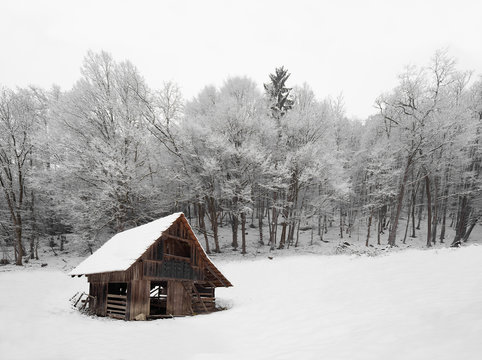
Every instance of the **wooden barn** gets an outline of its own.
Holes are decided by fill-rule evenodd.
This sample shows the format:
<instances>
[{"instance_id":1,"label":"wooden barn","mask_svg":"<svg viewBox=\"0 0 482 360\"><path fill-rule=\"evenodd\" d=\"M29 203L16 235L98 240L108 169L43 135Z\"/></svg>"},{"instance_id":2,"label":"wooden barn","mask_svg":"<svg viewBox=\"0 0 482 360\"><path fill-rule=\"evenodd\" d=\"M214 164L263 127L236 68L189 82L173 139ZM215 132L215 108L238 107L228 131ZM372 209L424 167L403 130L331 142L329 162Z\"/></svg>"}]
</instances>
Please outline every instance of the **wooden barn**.
<instances>
[{"instance_id":1,"label":"wooden barn","mask_svg":"<svg viewBox=\"0 0 482 360\"><path fill-rule=\"evenodd\" d=\"M86 276L90 285L89 294L91 311L100 316L108 316L128 320L138 320L208 313L215 310L215 287L228 287L233 286L216 267L205 253L183 213L176 213L141 226L116 234L92 255L70 272L71 276Z\"/></svg>"}]
</instances>

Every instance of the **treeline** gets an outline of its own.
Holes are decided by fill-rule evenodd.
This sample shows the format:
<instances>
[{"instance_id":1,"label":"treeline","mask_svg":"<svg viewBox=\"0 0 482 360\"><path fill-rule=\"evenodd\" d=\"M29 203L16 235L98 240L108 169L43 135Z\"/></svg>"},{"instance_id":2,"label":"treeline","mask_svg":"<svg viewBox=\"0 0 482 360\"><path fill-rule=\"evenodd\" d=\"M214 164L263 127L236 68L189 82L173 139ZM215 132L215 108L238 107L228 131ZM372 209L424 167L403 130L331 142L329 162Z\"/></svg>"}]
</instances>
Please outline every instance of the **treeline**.
<instances>
[{"instance_id":1,"label":"treeline","mask_svg":"<svg viewBox=\"0 0 482 360\"><path fill-rule=\"evenodd\" d=\"M71 90L28 88L15 90L2 88L0 96L0 239L4 254L12 250L17 264L25 257L38 257L39 240L71 232L82 235L86 245L92 247L104 231L118 232L174 211L184 211L202 235L207 252L221 252L218 227L221 222L232 225L232 248L246 252L246 226L259 228L259 243L280 249L297 244L300 227L308 222L322 238L328 224L337 221L341 238L361 219L367 223L366 245L373 236L380 244L380 232L389 230L389 245L396 246L397 231L414 238L422 220L427 224L427 246L445 239L446 227L453 226L456 236L449 241L454 245L467 240L480 215L480 180L482 105L482 81L471 81L471 73L457 70L453 59L443 52L437 52L426 67L410 67L400 75L399 86L376 100L377 114L362 123L346 119L341 99L318 100L308 85L289 87L289 71L282 67L268 75L262 91L247 77L228 78L221 88L206 86L193 100L185 101L177 85L169 81L155 91L149 87L131 62L116 62L109 54L89 52L83 62L80 78ZM405 224L400 223L402 213L408 215Z\"/></svg>"}]
</instances>

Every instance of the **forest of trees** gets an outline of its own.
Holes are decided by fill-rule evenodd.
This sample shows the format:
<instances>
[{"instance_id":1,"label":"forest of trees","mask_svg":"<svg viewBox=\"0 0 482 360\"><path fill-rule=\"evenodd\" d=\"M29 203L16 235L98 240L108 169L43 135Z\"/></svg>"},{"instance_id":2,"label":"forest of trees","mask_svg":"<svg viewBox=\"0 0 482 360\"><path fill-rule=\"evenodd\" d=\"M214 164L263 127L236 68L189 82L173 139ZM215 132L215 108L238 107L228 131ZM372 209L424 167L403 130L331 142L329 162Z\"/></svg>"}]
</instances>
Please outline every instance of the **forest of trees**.
<instances>
[{"instance_id":1,"label":"forest of trees","mask_svg":"<svg viewBox=\"0 0 482 360\"><path fill-rule=\"evenodd\" d=\"M317 99L307 83L297 87L290 83L290 72L284 67L274 69L261 87L245 76L228 78L221 87L207 86L193 99L186 101L176 83L168 82L152 90L132 63L115 61L109 54L89 52L83 61L80 78L70 90L63 91L56 87L48 90L34 87L11 89L0 86L0 242L4 255L9 252L19 266L25 258L38 258L39 244L46 244L54 238L62 243L65 232L78 234L89 248L95 247L102 232L116 233L175 211L183 211L196 229L207 252L221 252L218 227L221 221L231 224L232 248L246 253L245 227L257 228L260 244L280 249L297 245L297 233L302 223L309 222L321 238L329 224L337 224L340 238L351 231L355 222L363 219L367 229L366 244L380 242L380 232L389 231L388 244L393 247L410 236L426 237L427 247L439 241L456 246L467 240L481 214L482 81L469 72L457 70L455 61L444 51L437 51L425 67L408 67L401 73L397 87L376 99L373 115L361 123L345 117L342 99ZM455 237L446 238L447 227L455 228ZM422 221L424 233L416 232Z\"/></svg>"}]
</instances>

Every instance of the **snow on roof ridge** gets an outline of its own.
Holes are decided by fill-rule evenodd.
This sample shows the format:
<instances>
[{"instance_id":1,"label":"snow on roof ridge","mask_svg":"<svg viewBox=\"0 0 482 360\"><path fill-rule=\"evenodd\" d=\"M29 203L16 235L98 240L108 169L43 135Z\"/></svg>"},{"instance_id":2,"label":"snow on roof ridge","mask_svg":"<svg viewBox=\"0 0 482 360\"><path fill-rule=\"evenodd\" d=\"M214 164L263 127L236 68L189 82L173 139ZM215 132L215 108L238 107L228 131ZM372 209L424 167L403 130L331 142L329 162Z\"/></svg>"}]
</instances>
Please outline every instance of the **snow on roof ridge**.
<instances>
[{"instance_id":1,"label":"snow on roof ridge","mask_svg":"<svg viewBox=\"0 0 482 360\"><path fill-rule=\"evenodd\" d=\"M69 275L85 275L99 273L118 271L125 271L160 237L162 233L170 227L180 216L184 215L181 211L142 225L126 230L115 235L90 256L69 273Z\"/></svg>"}]
</instances>

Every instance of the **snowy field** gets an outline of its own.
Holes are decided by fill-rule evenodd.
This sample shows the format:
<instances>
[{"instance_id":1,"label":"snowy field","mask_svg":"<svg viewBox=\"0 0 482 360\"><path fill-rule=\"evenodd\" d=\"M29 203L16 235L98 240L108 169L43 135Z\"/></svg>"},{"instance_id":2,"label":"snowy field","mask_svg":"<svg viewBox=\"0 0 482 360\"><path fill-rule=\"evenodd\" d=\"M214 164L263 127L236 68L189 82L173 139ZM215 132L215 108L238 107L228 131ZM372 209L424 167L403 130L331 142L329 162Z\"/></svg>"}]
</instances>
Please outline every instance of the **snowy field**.
<instances>
[{"instance_id":1,"label":"snowy field","mask_svg":"<svg viewBox=\"0 0 482 360\"><path fill-rule=\"evenodd\" d=\"M217 291L218 301L229 310L207 315L145 322L130 322L85 316L72 309L68 299L78 290L87 290L86 278L70 278L65 273L74 265L61 261L55 266L0 272L0 359L158 359L165 358L188 359L467 359L480 359L482 352L482 246L473 245L458 249L408 250L375 257L306 255L242 260L217 260L217 265L235 287Z\"/></svg>"}]
</instances>

